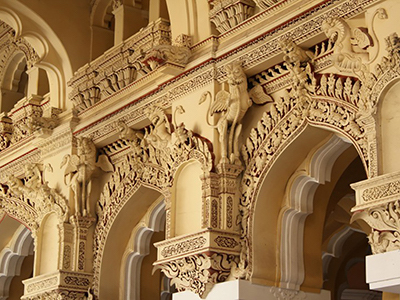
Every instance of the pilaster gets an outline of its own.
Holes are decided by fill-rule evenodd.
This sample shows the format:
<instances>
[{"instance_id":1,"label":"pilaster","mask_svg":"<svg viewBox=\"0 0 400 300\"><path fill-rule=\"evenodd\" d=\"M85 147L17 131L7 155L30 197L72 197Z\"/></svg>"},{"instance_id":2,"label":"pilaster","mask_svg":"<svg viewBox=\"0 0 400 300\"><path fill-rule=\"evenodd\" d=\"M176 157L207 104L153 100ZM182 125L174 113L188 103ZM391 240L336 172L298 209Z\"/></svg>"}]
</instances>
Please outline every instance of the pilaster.
<instances>
[{"instance_id":1,"label":"pilaster","mask_svg":"<svg viewBox=\"0 0 400 300\"><path fill-rule=\"evenodd\" d=\"M241 247L240 238L240 233L235 223L237 213L238 201L237 189L239 176L243 169L242 165L238 164L220 163L216 168L216 172L207 172L202 176L203 200L202 224L203 230L189 234L171 238L168 234L166 240L155 244L157 251L157 261L153 264L168 277L174 280L176 288L180 291L189 290L202 297L206 297L213 285L228 279L234 279L239 267ZM168 203L172 200L168 200L166 208L167 212L167 233L170 227L168 215L170 211Z\"/></svg>"}]
</instances>

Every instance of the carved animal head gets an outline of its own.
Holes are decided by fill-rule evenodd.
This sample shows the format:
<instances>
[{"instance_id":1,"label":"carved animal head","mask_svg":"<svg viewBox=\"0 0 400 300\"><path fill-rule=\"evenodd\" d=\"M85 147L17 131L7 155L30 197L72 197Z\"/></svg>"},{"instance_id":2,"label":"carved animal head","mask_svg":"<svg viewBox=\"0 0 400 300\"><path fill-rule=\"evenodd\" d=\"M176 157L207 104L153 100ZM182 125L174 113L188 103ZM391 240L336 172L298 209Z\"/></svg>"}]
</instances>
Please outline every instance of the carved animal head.
<instances>
[{"instance_id":1,"label":"carved animal head","mask_svg":"<svg viewBox=\"0 0 400 300\"><path fill-rule=\"evenodd\" d=\"M297 46L293 41L289 39L284 39L286 40L281 40L279 43L280 46L284 55L286 55L293 52Z\"/></svg>"},{"instance_id":2,"label":"carved animal head","mask_svg":"<svg viewBox=\"0 0 400 300\"><path fill-rule=\"evenodd\" d=\"M227 72L228 84L237 85L247 81L247 77L243 70L240 61L236 61L227 65L225 68Z\"/></svg>"},{"instance_id":3,"label":"carved animal head","mask_svg":"<svg viewBox=\"0 0 400 300\"><path fill-rule=\"evenodd\" d=\"M77 139L78 153L78 155L83 155L90 154L95 155L96 153L96 147L92 140L91 139L86 137L82 137Z\"/></svg>"},{"instance_id":4,"label":"carved animal head","mask_svg":"<svg viewBox=\"0 0 400 300\"><path fill-rule=\"evenodd\" d=\"M340 19L336 18L328 18L323 21L321 28L324 32L327 37L334 43L343 41L346 35L350 36L350 29L346 22Z\"/></svg>"},{"instance_id":5,"label":"carved animal head","mask_svg":"<svg viewBox=\"0 0 400 300\"><path fill-rule=\"evenodd\" d=\"M166 117L165 113L161 107L156 105L155 106L146 110L145 113L152 124L157 127L160 124L165 122L166 121Z\"/></svg>"},{"instance_id":6,"label":"carved animal head","mask_svg":"<svg viewBox=\"0 0 400 300\"><path fill-rule=\"evenodd\" d=\"M284 56L283 58L286 63L294 65L299 65L309 61L313 56L311 52L307 55L307 51L303 49L299 46L289 39L285 39L285 40L280 41L280 46L283 52Z\"/></svg>"}]
</instances>

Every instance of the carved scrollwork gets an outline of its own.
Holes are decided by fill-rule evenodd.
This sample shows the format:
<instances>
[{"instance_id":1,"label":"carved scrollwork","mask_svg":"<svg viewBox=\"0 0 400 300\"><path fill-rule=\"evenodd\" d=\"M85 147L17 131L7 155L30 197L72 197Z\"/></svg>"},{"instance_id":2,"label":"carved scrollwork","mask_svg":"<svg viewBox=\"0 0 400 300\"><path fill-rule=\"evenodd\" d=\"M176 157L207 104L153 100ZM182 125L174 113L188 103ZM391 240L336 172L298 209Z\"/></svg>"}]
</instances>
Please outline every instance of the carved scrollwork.
<instances>
[{"instance_id":1,"label":"carved scrollwork","mask_svg":"<svg viewBox=\"0 0 400 300\"><path fill-rule=\"evenodd\" d=\"M231 271L231 269L237 265L237 257L231 255L214 253L210 256L202 254L193 255L155 266L156 268L161 270L168 278L171 278L171 284L174 284L179 291L188 290L192 291L197 294L202 298L206 296L210 286L215 283L225 281Z\"/></svg>"},{"instance_id":2,"label":"carved scrollwork","mask_svg":"<svg viewBox=\"0 0 400 300\"><path fill-rule=\"evenodd\" d=\"M1 191L2 197L0 202L3 209L9 214L22 221L34 232L39 226L41 221L46 214L50 212L56 212L61 222L65 222L68 218L69 208L66 199L62 196L54 189L49 187L43 176L45 169L50 167L48 166L43 167L39 164L26 164L24 168L25 172L25 176L22 180L12 175L10 175L6 184L2 185Z\"/></svg>"},{"instance_id":3,"label":"carved scrollwork","mask_svg":"<svg viewBox=\"0 0 400 300\"><path fill-rule=\"evenodd\" d=\"M175 172L181 164L191 159L199 160L205 173L209 173L214 167L214 156L210 142L189 130L182 124L172 124L169 117L161 107L156 106L145 111L152 125L140 130L134 130L127 127L125 123L119 121L120 135L131 149L115 167L115 171L105 186L97 204L97 213L99 220L96 227L95 242L95 274L94 287L96 292L97 277L99 262L107 233L114 219L129 198L127 194L133 194L141 184L150 186L161 192L165 192L168 187L172 186ZM183 113L183 108L178 107L176 113Z\"/></svg>"},{"instance_id":4,"label":"carved scrollwork","mask_svg":"<svg viewBox=\"0 0 400 300\"><path fill-rule=\"evenodd\" d=\"M210 1L213 6L209 13L211 22L215 24L217 30L221 33L227 31L235 26L239 24L251 16L254 10L254 2L247 0L214 0Z\"/></svg>"},{"instance_id":5,"label":"carved scrollwork","mask_svg":"<svg viewBox=\"0 0 400 300\"><path fill-rule=\"evenodd\" d=\"M400 204L399 200L396 200L383 205L368 208L363 211L355 213L352 218L352 222L360 219L365 221L370 226L372 230L368 237L372 250L373 254L383 253L389 251L400 249Z\"/></svg>"}]
</instances>

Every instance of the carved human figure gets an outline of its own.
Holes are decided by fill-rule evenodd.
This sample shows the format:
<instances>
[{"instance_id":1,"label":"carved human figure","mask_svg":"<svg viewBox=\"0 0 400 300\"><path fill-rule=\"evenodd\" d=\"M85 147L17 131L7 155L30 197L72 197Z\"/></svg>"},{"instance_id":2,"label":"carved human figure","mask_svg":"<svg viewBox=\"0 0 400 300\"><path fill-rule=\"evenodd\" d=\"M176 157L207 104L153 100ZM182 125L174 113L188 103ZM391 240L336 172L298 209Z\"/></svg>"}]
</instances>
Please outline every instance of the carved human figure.
<instances>
[{"instance_id":1,"label":"carved human figure","mask_svg":"<svg viewBox=\"0 0 400 300\"><path fill-rule=\"evenodd\" d=\"M315 91L316 81L313 74L311 63L313 60L314 56L312 52L303 49L290 40L285 40L280 42L280 44L284 57L283 58L290 72L292 80L292 92L294 92L294 96L299 99L304 103L306 101L308 92L314 93Z\"/></svg>"},{"instance_id":2,"label":"carved human figure","mask_svg":"<svg viewBox=\"0 0 400 300\"><path fill-rule=\"evenodd\" d=\"M215 101L210 104L206 118L208 125L217 129L219 134L219 139L221 146L221 163L240 163L239 156L239 138L242 128L242 120L248 109L252 104L252 100L258 104L264 104L268 102L273 102L273 99L263 91L262 87L258 85L248 92L247 78L241 66L240 62L235 62L226 66L227 76L227 82L229 87L229 91L222 90L217 93L215 97ZM216 113L222 113L216 125L212 125L209 121L209 117ZM211 92L205 92L200 99L199 104L203 103L206 99L208 95L212 99Z\"/></svg>"},{"instance_id":3,"label":"carved human figure","mask_svg":"<svg viewBox=\"0 0 400 300\"><path fill-rule=\"evenodd\" d=\"M92 184L92 176L97 166L100 167L103 171L110 172L114 170L113 166L106 155L99 155L96 160L97 150L93 142L88 138L84 137L77 139L77 154L69 155L64 156L63 160L60 167L62 167L67 164L64 174L66 178L67 175L73 175L70 179L69 185L72 189L74 193L76 215L90 216L90 202L89 204Z\"/></svg>"}]
</instances>

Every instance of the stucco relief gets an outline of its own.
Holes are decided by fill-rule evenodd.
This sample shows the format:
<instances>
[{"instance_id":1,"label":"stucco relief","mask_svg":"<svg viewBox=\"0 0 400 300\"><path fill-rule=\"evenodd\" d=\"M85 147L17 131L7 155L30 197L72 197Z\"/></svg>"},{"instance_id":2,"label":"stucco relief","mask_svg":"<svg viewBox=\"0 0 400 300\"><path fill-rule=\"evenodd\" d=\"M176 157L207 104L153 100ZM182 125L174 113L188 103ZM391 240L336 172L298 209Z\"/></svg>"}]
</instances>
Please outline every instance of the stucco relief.
<instances>
[{"instance_id":1,"label":"stucco relief","mask_svg":"<svg viewBox=\"0 0 400 300\"><path fill-rule=\"evenodd\" d=\"M61 223L67 220L69 215L69 208L66 199L54 189L49 187L47 182L44 177L44 173L46 169L51 168L50 166L43 166L39 164L27 164L24 168L24 177L22 180L12 175L9 176L6 183L2 184L1 193L1 205L6 213L25 223L32 231L34 235L39 227L42 220L48 213L52 212L56 213Z\"/></svg>"},{"instance_id":2,"label":"stucco relief","mask_svg":"<svg viewBox=\"0 0 400 300\"><path fill-rule=\"evenodd\" d=\"M224 281L228 278L231 272L231 269L237 265L237 256L224 254L215 253L210 256L203 254L197 254L188 256L158 265L157 268L161 268L162 272L168 277L171 278L171 284L175 284L175 285L179 291L190 290L197 294L202 298L206 296L212 284Z\"/></svg>"},{"instance_id":3,"label":"stucco relief","mask_svg":"<svg viewBox=\"0 0 400 300\"><path fill-rule=\"evenodd\" d=\"M371 174L375 174L376 170L370 170L371 161L377 160L370 151L369 138L367 132L367 128L363 122L365 115L364 105L366 101L362 92L364 82L358 78L344 77L333 74L314 74L312 63L312 56L297 46L287 43L282 45L292 80L292 86L283 98L274 100L273 105L269 106L256 127L252 129L249 136L242 147L242 155L246 166L243 177L241 189L240 207L242 234L242 243L241 266L249 266L246 270L247 278L251 273L252 229L251 225L254 211L254 198L260 188L260 183L283 149L304 129L307 124L325 127L336 130L348 138L353 144L359 153L365 167Z\"/></svg>"},{"instance_id":4,"label":"stucco relief","mask_svg":"<svg viewBox=\"0 0 400 300\"><path fill-rule=\"evenodd\" d=\"M168 190L173 184L174 173L181 164L191 159L196 160L200 162L204 172L210 172L214 166L214 158L210 142L185 128L183 124L173 124L162 107L157 106L147 109L147 115L152 124L139 131L128 128L124 123L118 122L121 132L120 137L126 140L131 149L116 167L116 171L112 174L111 179L106 183L97 206L97 213L99 220L96 227L95 240L95 250L94 269L95 273L94 286L95 294L97 291L98 275L102 253L107 235L112 223L129 197L142 185L149 186L166 195L166 213L168 217L170 207ZM183 108L178 108L174 113L183 113ZM167 223L167 237L169 231Z\"/></svg>"}]
</instances>

